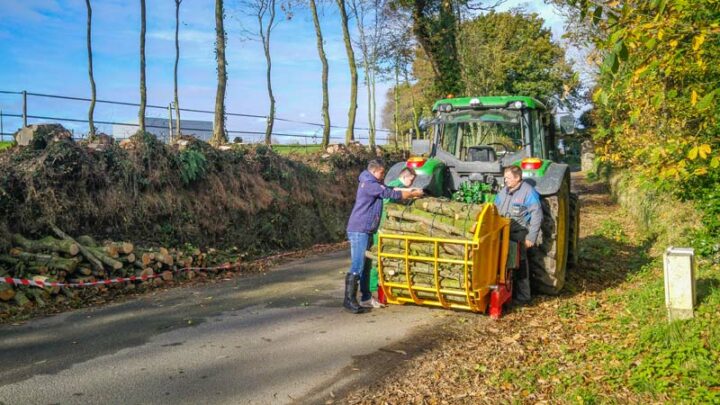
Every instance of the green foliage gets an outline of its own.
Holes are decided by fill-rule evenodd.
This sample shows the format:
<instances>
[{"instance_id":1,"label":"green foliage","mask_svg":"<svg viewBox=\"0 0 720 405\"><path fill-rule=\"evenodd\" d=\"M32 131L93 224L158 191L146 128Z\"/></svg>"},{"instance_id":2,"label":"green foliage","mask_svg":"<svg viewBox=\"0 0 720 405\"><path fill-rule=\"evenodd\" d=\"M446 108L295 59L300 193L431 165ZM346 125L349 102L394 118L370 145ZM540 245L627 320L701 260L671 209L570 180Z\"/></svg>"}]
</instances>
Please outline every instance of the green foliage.
<instances>
[{"instance_id":1,"label":"green foliage","mask_svg":"<svg viewBox=\"0 0 720 405\"><path fill-rule=\"evenodd\" d=\"M191 149L186 149L179 153L178 158L180 165L180 174L182 182L187 185L197 181L203 179L207 171L208 164L205 156L199 151Z\"/></svg>"},{"instance_id":2,"label":"green foliage","mask_svg":"<svg viewBox=\"0 0 720 405\"><path fill-rule=\"evenodd\" d=\"M720 228L718 217L720 210L718 199L720 184L720 120L720 11L717 0L640 1L612 2L599 6L587 1L557 0L575 10L580 29L574 33L591 41L598 52L590 58L600 60L597 84L592 97L595 106L592 114L593 132L599 158L605 163L631 170L642 177L662 194L671 194L680 199L694 201L701 211L706 228L695 233L693 242L702 255L718 257Z\"/></svg>"},{"instance_id":3,"label":"green foliage","mask_svg":"<svg viewBox=\"0 0 720 405\"><path fill-rule=\"evenodd\" d=\"M459 43L465 90L467 95L505 95L512 94L532 96L552 105L557 103L556 99L564 99L566 103L576 99L579 86L579 79L565 59L565 50L552 40L552 31L543 27L544 20L536 14L519 11L498 13L493 12L479 16L463 24Z\"/></svg>"},{"instance_id":4,"label":"green foliage","mask_svg":"<svg viewBox=\"0 0 720 405\"><path fill-rule=\"evenodd\" d=\"M0 150L8 149L12 147L13 146L13 142L8 142L2 141L4 142L0 142Z\"/></svg>"},{"instance_id":5,"label":"green foliage","mask_svg":"<svg viewBox=\"0 0 720 405\"><path fill-rule=\"evenodd\" d=\"M491 193L492 191L492 187L486 183L466 181L460 185L459 189L453 194L452 199L456 201L472 204L480 204L493 201L494 197Z\"/></svg>"}]
</instances>

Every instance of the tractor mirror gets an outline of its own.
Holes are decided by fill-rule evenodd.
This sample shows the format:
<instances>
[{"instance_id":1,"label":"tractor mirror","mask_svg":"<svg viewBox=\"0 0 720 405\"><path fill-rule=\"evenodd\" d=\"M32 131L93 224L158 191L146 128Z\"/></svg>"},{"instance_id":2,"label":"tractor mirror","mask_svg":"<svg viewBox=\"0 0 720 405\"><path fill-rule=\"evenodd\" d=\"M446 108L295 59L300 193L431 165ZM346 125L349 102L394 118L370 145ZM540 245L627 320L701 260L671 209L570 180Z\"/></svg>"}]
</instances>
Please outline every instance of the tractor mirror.
<instances>
[{"instance_id":1,"label":"tractor mirror","mask_svg":"<svg viewBox=\"0 0 720 405\"><path fill-rule=\"evenodd\" d=\"M418 128L423 132L427 130L428 126L428 122L425 118L421 118L418 123Z\"/></svg>"},{"instance_id":2,"label":"tractor mirror","mask_svg":"<svg viewBox=\"0 0 720 405\"><path fill-rule=\"evenodd\" d=\"M575 118L571 115L564 115L559 117L559 121L560 127L562 133L567 135L574 134L575 130Z\"/></svg>"},{"instance_id":3,"label":"tractor mirror","mask_svg":"<svg viewBox=\"0 0 720 405\"><path fill-rule=\"evenodd\" d=\"M412 142L412 151L411 151L413 155L418 156L429 154L430 150L430 141L427 139L413 139Z\"/></svg>"}]
</instances>

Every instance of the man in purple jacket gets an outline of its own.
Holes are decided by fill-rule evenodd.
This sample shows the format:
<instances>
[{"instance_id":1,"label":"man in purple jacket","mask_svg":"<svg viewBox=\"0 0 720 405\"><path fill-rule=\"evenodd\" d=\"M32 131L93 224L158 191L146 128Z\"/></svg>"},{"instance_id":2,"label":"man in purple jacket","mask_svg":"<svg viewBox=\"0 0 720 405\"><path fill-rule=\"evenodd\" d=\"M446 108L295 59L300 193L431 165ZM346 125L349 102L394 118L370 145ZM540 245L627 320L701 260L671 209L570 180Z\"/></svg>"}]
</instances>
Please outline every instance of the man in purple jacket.
<instances>
[{"instance_id":1,"label":"man in purple jacket","mask_svg":"<svg viewBox=\"0 0 720 405\"><path fill-rule=\"evenodd\" d=\"M366 312L366 308L379 307L369 290L369 279L370 261L366 259L365 253L373 244L373 234L377 231L382 213L383 205L383 199L397 200L421 197L423 194L422 190L394 190L383 185L385 170L383 162L379 160L373 160L368 163L367 169L360 174L356 200L348 223L347 230L351 251L351 265L345 279L345 290L343 306L349 311L356 314ZM360 305L357 300L358 283L360 283L362 297Z\"/></svg>"}]
</instances>

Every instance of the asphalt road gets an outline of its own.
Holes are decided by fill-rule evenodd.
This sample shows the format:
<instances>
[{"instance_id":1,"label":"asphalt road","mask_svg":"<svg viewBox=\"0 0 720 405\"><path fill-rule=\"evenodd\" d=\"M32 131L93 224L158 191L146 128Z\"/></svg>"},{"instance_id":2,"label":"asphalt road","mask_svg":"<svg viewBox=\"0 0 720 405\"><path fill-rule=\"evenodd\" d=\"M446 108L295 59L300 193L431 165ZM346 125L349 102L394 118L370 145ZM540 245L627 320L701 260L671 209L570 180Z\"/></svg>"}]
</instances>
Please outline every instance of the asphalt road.
<instances>
[{"instance_id":1,"label":"asphalt road","mask_svg":"<svg viewBox=\"0 0 720 405\"><path fill-rule=\"evenodd\" d=\"M433 344L432 334L450 317L463 316L454 312L409 306L393 306L361 315L348 314L341 309L343 274L348 265L348 253L338 252L286 264L264 274L218 283L171 289L100 308L80 310L32 321L19 326L0 325L0 404L218 404L321 403L358 384L367 384L383 376L389 364L398 364Z\"/></svg>"}]
</instances>

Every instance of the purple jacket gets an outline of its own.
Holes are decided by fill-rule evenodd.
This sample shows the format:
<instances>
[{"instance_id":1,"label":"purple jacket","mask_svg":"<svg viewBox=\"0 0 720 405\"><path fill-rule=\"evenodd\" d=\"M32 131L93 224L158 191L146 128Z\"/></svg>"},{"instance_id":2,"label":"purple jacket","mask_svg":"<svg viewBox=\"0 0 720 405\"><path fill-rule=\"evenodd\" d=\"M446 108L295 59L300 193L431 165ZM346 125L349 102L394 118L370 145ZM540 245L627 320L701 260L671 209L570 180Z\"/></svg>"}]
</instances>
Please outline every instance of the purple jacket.
<instances>
[{"instance_id":1,"label":"purple jacket","mask_svg":"<svg viewBox=\"0 0 720 405\"><path fill-rule=\"evenodd\" d=\"M373 233L377 231L380 221L384 199L400 200L402 196L401 192L385 186L378 181L369 171L365 170L359 175L359 184L356 197L356 201L349 219L347 228L347 232Z\"/></svg>"}]
</instances>

